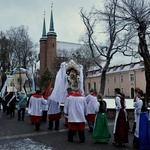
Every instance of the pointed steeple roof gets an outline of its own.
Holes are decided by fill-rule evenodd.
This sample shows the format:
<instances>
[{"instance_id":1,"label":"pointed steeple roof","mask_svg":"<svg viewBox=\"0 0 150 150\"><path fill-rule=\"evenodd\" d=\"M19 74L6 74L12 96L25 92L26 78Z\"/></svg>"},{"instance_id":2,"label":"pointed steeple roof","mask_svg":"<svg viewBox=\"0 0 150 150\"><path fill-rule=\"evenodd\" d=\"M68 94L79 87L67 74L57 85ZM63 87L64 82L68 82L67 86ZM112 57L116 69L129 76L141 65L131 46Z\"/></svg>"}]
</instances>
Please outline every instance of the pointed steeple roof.
<instances>
[{"instance_id":1,"label":"pointed steeple roof","mask_svg":"<svg viewBox=\"0 0 150 150\"><path fill-rule=\"evenodd\" d=\"M50 23L50 27L49 31L54 31L54 27L53 16L53 11L51 9L51 14Z\"/></svg>"},{"instance_id":2,"label":"pointed steeple roof","mask_svg":"<svg viewBox=\"0 0 150 150\"><path fill-rule=\"evenodd\" d=\"M50 26L49 31L47 35L50 35L57 36L55 31L54 30L54 25L53 18L53 14L52 5L51 7L51 11L50 22Z\"/></svg>"},{"instance_id":3,"label":"pointed steeple roof","mask_svg":"<svg viewBox=\"0 0 150 150\"><path fill-rule=\"evenodd\" d=\"M44 16L43 23L43 27L42 36L40 40L47 40L46 29L45 16L45 10L44 12Z\"/></svg>"}]
</instances>

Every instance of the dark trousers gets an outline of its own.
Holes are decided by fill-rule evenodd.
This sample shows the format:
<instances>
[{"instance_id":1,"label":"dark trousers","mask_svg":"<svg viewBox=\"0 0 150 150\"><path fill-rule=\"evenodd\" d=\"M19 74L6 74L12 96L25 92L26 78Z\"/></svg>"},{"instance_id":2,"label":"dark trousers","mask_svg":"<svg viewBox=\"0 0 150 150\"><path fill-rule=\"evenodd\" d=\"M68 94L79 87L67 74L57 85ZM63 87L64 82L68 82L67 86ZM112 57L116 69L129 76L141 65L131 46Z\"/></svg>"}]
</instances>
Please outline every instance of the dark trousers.
<instances>
[{"instance_id":1,"label":"dark trousers","mask_svg":"<svg viewBox=\"0 0 150 150\"><path fill-rule=\"evenodd\" d=\"M40 123L35 123L36 132L37 131L41 130L40 129Z\"/></svg>"},{"instance_id":2,"label":"dark trousers","mask_svg":"<svg viewBox=\"0 0 150 150\"><path fill-rule=\"evenodd\" d=\"M20 110L18 110L18 119L20 122L20 120L24 121L25 113L25 108L20 108Z\"/></svg>"},{"instance_id":3,"label":"dark trousers","mask_svg":"<svg viewBox=\"0 0 150 150\"><path fill-rule=\"evenodd\" d=\"M47 120L47 111L43 111L42 116L42 122L46 122Z\"/></svg>"},{"instance_id":4,"label":"dark trousers","mask_svg":"<svg viewBox=\"0 0 150 150\"><path fill-rule=\"evenodd\" d=\"M68 133L68 141L72 142L73 140L73 136L75 135L76 131L77 130L69 130ZM78 130L78 134L79 136L80 142L84 142L85 140L85 135L84 131Z\"/></svg>"},{"instance_id":5,"label":"dark trousers","mask_svg":"<svg viewBox=\"0 0 150 150\"><path fill-rule=\"evenodd\" d=\"M132 129L133 134L134 133L136 128L136 122L134 122Z\"/></svg>"},{"instance_id":6,"label":"dark trousers","mask_svg":"<svg viewBox=\"0 0 150 150\"><path fill-rule=\"evenodd\" d=\"M9 108L10 117L14 117L15 115L15 109L13 108Z\"/></svg>"},{"instance_id":7,"label":"dark trousers","mask_svg":"<svg viewBox=\"0 0 150 150\"><path fill-rule=\"evenodd\" d=\"M89 132L93 132L94 124L94 122L92 122L88 121L89 131Z\"/></svg>"},{"instance_id":8,"label":"dark trousers","mask_svg":"<svg viewBox=\"0 0 150 150\"><path fill-rule=\"evenodd\" d=\"M52 130L53 128L53 124L55 121L55 130L58 130L59 128L59 120L49 120L49 129Z\"/></svg>"}]
</instances>

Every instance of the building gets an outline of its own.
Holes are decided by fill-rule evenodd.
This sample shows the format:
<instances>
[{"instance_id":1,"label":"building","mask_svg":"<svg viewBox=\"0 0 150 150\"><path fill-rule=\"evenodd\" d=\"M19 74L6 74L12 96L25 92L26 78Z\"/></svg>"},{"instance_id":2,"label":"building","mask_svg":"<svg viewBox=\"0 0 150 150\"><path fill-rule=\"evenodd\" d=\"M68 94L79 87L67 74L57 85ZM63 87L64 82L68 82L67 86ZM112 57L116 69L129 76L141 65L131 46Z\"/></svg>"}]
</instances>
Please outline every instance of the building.
<instances>
[{"instance_id":1,"label":"building","mask_svg":"<svg viewBox=\"0 0 150 150\"><path fill-rule=\"evenodd\" d=\"M120 57L120 53L118 57L117 55L112 61L111 65L107 71L106 78L106 84L104 96L106 97L110 97L114 96L114 88L120 88L125 95L130 98L134 97L134 91L135 87L140 87L144 92L145 90L145 74L143 62L139 60L134 61L134 60L131 61L129 57L125 57L125 56ZM57 35L55 31L54 30L53 13L51 10L50 25L49 31L47 34L46 31L45 18L44 16L43 25L43 29L42 36L40 39L40 74L41 76L48 67L52 72L55 68L55 64L58 60L58 58L69 57L71 56L67 55L72 51L76 50L77 49L82 48L83 45L75 43L63 42L57 41ZM94 68L90 68L85 79L85 92L88 92L90 88L93 88L98 92L100 88L100 84L101 72L99 68L93 67Z\"/></svg>"},{"instance_id":2,"label":"building","mask_svg":"<svg viewBox=\"0 0 150 150\"><path fill-rule=\"evenodd\" d=\"M104 95L106 97L110 97L114 96L114 88L120 88L123 93L124 93L126 97L133 98L134 96L134 91L135 87L140 87L144 92L146 87L145 88L146 83L145 78L145 73L143 60L138 62L130 63L118 65L113 66L108 68L106 75L106 83ZM88 71L87 77L85 80L85 91L88 91L88 89L93 88L98 92L100 88L100 84L101 72L100 70L95 68L95 69L92 70L92 69Z\"/></svg>"},{"instance_id":3,"label":"building","mask_svg":"<svg viewBox=\"0 0 150 150\"><path fill-rule=\"evenodd\" d=\"M45 16L43 22L43 26L42 37L40 39L40 75L42 75L47 68L51 70L51 72L55 74L56 72L54 71L57 65L60 65L60 63L59 60L62 58L69 57L72 53L74 51L81 48L83 45L76 43L65 42L57 41L57 35L55 31L54 30L53 12L53 11L51 9L50 26L48 33L46 33L46 29ZM55 63L58 62L59 62L58 64ZM58 71L58 70L59 69L55 70Z\"/></svg>"}]
</instances>

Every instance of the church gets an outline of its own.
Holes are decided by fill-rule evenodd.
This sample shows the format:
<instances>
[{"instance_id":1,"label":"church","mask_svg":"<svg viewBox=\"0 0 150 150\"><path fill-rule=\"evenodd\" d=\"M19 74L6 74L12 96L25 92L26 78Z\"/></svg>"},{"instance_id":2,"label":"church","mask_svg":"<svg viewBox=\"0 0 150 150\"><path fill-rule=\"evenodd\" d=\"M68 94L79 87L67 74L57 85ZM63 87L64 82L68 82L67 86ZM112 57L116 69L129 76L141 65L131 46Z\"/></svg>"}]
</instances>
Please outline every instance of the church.
<instances>
[{"instance_id":1,"label":"church","mask_svg":"<svg viewBox=\"0 0 150 150\"><path fill-rule=\"evenodd\" d=\"M139 61L131 61L131 59L123 57L120 57L120 53L118 58L117 55L112 61L110 66L107 71L106 76L106 83L104 97L110 97L114 96L114 88L120 88L123 93L124 93L126 97L131 98L135 97L134 96L134 91L135 87L140 87L144 92L145 90L146 83L145 78L145 73L143 61L137 60ZM56 70L57 63L60 58L64 58L69 55L69 51L74 51L77 49L82 48L83 44L65 42L57 41L57 35L54 29L53 12L51 9L50 26L49 30L47 33L46 31L45 16L43 20L43 25L42 36L40 39L40 74L41 76L48 67L52 72L56 73L58 69ZM92 88L97 92L99 92L100 86L101 70L95 67L91 67L88 71L85 79L84 80L84 85L86 94L88 92L90 88Z\"/></svg>"},{"instance_id":2,"label":"church","mask_svg":"<svg viewBox=\"0 0 150 150\"><path fill-rule=\"evenodd\" d=\"M40 39L40 75L42 75L47 68L51 70L54 74L58 71L58 68L55 72L55 68L57 65L56 61L57 62L59 62L58 65L60 65L60 64L59 60L63 58L69 57L70 51L72 51L72 52L82 47L83 45L76 43L65 42L57 41L57 35L55 31L54 30L53 12L53 11L51 9L50 26L48 33L46 33L46 29L45 16L43 22L43 26L42 37Z\"/></svg>"}]
</instances>

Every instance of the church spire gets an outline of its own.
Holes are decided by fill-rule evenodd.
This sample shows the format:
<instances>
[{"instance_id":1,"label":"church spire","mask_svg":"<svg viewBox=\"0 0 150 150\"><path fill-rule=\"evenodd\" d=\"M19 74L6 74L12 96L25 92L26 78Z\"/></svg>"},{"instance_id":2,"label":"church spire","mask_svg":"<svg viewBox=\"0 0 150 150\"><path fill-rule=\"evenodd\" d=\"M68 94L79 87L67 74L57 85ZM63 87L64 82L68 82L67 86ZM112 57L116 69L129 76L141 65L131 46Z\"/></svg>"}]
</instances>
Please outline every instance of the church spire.
<instances>
[{"instance_id":1,"label":"church spire","mask_svg":"<svg viewBox=\"0 0 150 150\"><path fill-rule=\"evenodd\" d=\"M46 40L47 39L46 30L45 15L45 10L44 13L43 26L42 36L41 40Z\"/></svg>"},{"instance_id":2,"label":"church spire","mask_svg":"<svg viewBox=\"0 0 150 150\"><path fill-rule=\"evenodd\" d=\"M54 30L54 26L53 17L53 2L51 6L51 11L50 22L50 26L49 30L48 35L52 35L56 36L56 34Z\"/></svg>"}]
</instances>

